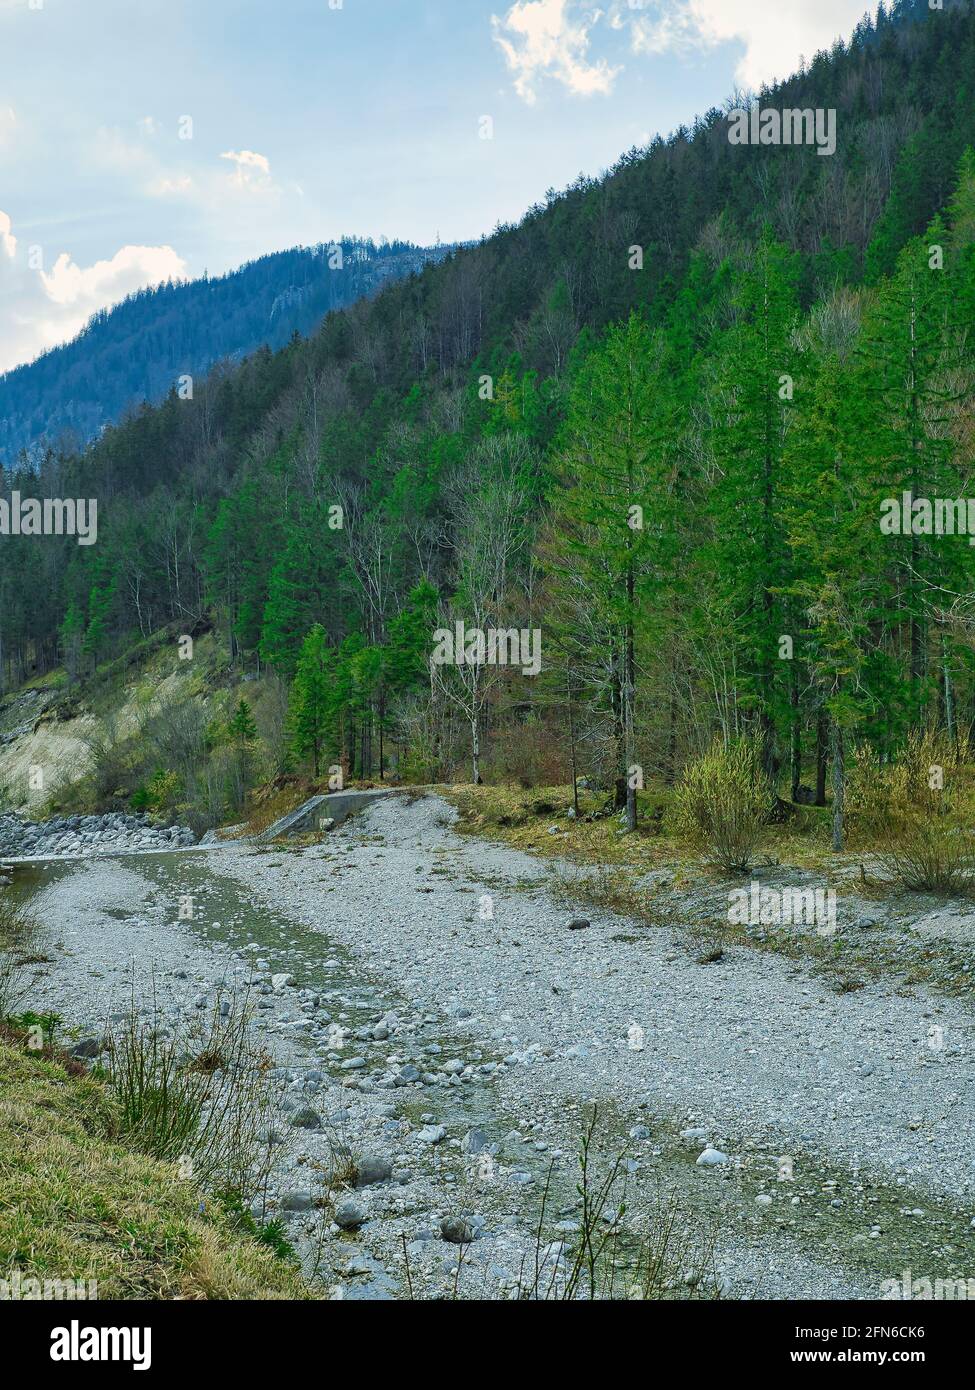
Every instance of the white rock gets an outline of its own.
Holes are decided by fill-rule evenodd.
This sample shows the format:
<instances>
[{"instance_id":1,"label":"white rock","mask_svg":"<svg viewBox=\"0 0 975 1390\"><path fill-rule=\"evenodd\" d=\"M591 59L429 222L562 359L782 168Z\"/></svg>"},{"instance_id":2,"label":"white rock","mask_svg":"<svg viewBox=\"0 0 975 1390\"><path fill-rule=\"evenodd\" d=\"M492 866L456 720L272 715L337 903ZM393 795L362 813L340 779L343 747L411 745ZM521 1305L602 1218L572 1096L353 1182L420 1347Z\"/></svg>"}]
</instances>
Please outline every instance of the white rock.
<instances>
[{"instance_id":1,"label":"white rock","mask_svg":"<svg viewBox=\"0 0 975 1390\"><path fill-rule=\"evenodd\" d=\"M729 1156L720 1151L708 1146L699 1156L696 1161L696 1166L718 1166L726 1164L730 1161Z\"/></svg>"}]
</instances>

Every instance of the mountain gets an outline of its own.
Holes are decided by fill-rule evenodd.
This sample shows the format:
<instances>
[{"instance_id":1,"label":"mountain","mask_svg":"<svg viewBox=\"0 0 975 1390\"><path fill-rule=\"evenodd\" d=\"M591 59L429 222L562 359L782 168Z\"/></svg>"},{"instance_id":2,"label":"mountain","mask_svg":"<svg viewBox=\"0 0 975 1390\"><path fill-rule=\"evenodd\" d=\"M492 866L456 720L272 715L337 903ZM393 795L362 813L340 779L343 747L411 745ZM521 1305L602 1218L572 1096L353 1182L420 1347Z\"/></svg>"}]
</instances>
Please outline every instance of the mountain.
<instances>
[{"instance_id":1,"label":"mountain","mask_svg":"<svg viewBox=\"0 0 975 1390\"><path fill-rule=\"evenodd\" d=\"M821 803L828 759L840 787L846 759L866 747L887 760L910 733L936 726L956 743L975 726L975 551L955 537L880 528L889 498L960 499L975 471L975 15L971 0L900 0L758 98L763 108L836 112L836 151L731 142L729 112L715 107L688 127L624 155L608 173L550 193L520 221L326 317L317 331L198 381L193 397L144 407L82 451L64 447L0 479L0 495L98 499L97 545L66 535L0 537L0 684L65 666L65 681L116 670L139 645L215 630L229 668L272 681L259 730L275 768L344 764L351 775L372 776L393 754L403 774L431 781L470 772L553 786L580 763L631 812L634 768L671 777L715 741L755 735L768 774L788 766L794 792L808 771ZM434 630L459 631L541 634L541 645L501 663L430 661ZM195 780L212 752L202 734L185 762ZM114 795L132 771L114 761L105 788ZM188 781L175 778L165 795L193 800ZM215 769L209 794L228 784Z\"/></svg>"},{"instance_id":2,"label":"mountain","mask_svg":"<svg viewBox=\"0 0 975 1390\"><path fill-rule=\"evenodd\" d=\"M77 338L0 377L0 463L13 464L22 449L35 457L39 450L58 442L85 445L136 405L159 402L183 374L202 378L215 364L239 361L260 347L281 348L295 332L304 336L314 331L326 313L348 305L445 256L449 247L420 248L404 242L383 243L347 238L339 242L269 254L223 276L163 285L140 291L113 308L96 314Z\"/></svg>"}]
</instances>

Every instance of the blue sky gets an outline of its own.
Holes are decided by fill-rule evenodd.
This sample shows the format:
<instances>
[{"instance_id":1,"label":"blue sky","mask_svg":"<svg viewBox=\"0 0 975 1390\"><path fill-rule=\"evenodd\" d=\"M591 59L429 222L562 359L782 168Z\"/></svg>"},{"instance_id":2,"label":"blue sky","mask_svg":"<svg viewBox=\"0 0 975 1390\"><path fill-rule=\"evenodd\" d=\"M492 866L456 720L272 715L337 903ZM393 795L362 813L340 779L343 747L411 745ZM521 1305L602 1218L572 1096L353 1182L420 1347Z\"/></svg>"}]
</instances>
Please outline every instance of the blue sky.
<instances>
[{"instance_id":1,"label":"blue sky","mask_svg":"<svg viewBox=\"0 0 975 1390\"><path fill-rule=\"evenodd\" d=\"M718 104L735 88L781 77L855 25L871 0L616 0L597 5L574 0L173 0L0 0L0 371L76 333L93 311L168 275L219 273L267 251L353 234L407 238L420 242L473 238L519 216L548 189L609 166L621 152Z\"/></svg>"}]
</instances>

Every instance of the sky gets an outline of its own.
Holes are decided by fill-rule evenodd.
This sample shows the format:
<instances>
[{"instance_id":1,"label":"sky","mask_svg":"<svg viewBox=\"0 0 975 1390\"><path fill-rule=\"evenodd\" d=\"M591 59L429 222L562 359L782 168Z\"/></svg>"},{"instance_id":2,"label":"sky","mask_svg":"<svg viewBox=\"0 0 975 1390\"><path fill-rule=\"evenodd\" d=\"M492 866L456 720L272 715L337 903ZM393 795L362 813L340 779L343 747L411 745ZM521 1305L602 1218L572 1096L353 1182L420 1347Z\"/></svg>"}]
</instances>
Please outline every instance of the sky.
<instances>
[{"instance_id":1,"label":"sky","mask_svg":"<svg viewBox=\"0 0 975 1390\"><path fill-rule=\"evenodd\" d=\"M422 244L473 239L519 217L549 189L608 168L626 149L672 130L742 89L781 78L855 26L871 0L562 0L159 0L0 0L0 372L74 336L93 313L141 287L172 278L222 273L266 252L353 235L409 239Z\"/></svg>"}]
</instances>

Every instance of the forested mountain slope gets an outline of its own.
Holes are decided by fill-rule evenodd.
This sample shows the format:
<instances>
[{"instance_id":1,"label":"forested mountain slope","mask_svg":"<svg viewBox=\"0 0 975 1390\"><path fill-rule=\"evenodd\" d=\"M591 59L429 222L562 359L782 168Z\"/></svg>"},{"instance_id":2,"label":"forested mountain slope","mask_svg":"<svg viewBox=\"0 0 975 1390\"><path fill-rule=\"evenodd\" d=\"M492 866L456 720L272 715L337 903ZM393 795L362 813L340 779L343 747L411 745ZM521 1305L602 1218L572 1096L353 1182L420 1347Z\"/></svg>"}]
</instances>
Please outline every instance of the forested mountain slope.
<instances>
[{"instance_id":1,"label":"forested mountain slope","mask_svg":"<svg viewBox=\"0 0 975 1390\"><path fill-rule=\"evenodd\" d=\"M238 361L264 345L278 350L296 333L307 335L317 328L326 313L346 306L447 253L445 248L426 249L399 242L380 244L347 238L339 242L269 254L223 276L163 285L134 294L113 309L97 313L77 338L0 377L0 462L12 466L23 449L36 458L46 445L85 445L135 405L160 402L181 375L203 376L218 363Z\"/></svg>"},{"instance_id":2,"label":"forested mountain slope","mask_svg":"<svg viewBox=\"0 0 975 1390\"><path fill-rule=\"evenodd\" d=\"M318 334L212 375L187 402L172 394L77 454L51 452L36 476L6 475L7 491L98 499L98 544L18 536L0 543L0 668L9 683L63 661L72 677L112 659L134 640L170 624L174 636L215 624L232 662L274 671L291 698L290 724L276 756L375 774L392 753L404 774L442 777L473 761L473 773L558 778L579 758L625 796L628 768L671 775L716 735L755 734L769 770L824 779L827 747L841 769L844 748L865 740L881 753L932 720L955 738L975 720L970 548L965 537L881 530L884 499L961 497L972 470L975 359L975 12L970 1L903 0L760 99L762 107L836 109L837 152L825 158L812 147L734 146L721 109L540 203L520 222L326 319ZM436 626L539 630L541 673L527 667L427 666Z\"/></svg>"}]
</instances>

